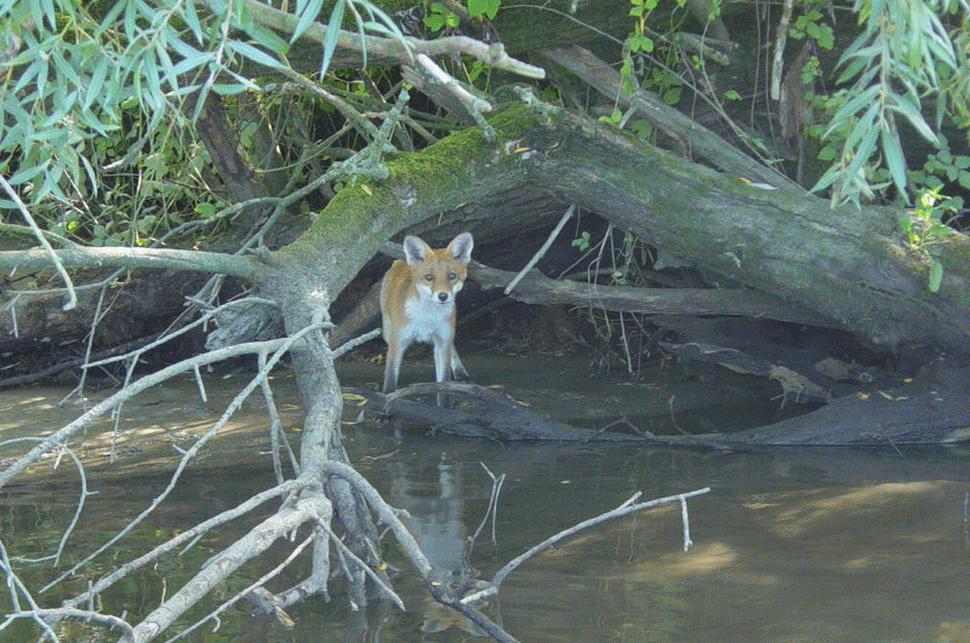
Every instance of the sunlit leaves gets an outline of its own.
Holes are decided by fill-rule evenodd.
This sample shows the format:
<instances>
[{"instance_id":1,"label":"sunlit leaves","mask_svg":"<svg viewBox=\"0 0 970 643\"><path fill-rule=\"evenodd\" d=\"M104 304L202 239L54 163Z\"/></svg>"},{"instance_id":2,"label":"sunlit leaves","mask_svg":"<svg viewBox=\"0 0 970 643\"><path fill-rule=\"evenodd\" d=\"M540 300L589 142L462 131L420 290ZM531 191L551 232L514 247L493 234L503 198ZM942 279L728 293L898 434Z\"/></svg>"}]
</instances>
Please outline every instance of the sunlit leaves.
<instances>
[{"instance_id":1,"label":"sunlit leaves","mask_svg":"<svg viewBox=\"0 0 970 643\"><path fill-rule=\"evenodd\" d=\"M148 130L184 119L183 101L193 92L237 93L259 87L237 72L251 62L272 70L284 66L279 56L289 45L274 32L251 21L245 0L155 0L122 0L97 7L108 11L96 17L88 12L92 5L74 0L19 0L0 3L0 36L14 55L5 61L0 96L0 113L7 124L0 137L0 171L16 174L22 197L34 204L50 195L67 202L74 198L69 192L98 190L96 165L105 162L88 157L98 153L93 142L120 130L123 116L134 108L145 115Z\"/></svg>"},{"instance_id":2,"label":"sunlit leaves","mask_svg":"<svg viewBox=\"0 0 970 643\"><path fill-rule=\"evenodd\" d=\"M483 16L489 19L495 19L502 0L468 0L468 10L470 17L474 18Z\"/></svg>"},{"instance_id":3,"label":"sunlit leaves","mask_svg":"<svg viewBox=\"0 0 970 643\"><path fill-rule=\"evenodd\" d=\"M837 83L851 83L844 102L835 112L823 139L827 139L828 149L842 137L840 154L832 156L835 162L815 185L814 190L832 187L833 202L851 201L858 204L861 198L887 186L879 182L880 167L884 168L898 195L908 201L907 166L900 137L899 122L904 122L933 145L940 146L942 142L921 111L921 97L928 92L940 92L943 88L940 83L941 73L948 78L953 77L959 65L951 38L932 3L921 0L857 0L854 8L864 29L840 59L841 73ZM938 111L937 124L942 120Z\"/></svg>"},{"instance_id":4,"label":"sunlit leaves","mask_svg":"<svg viewBox=\"0 0 970 643\"><path fill-rule=\"evenodd\" d=\"M798 16L792 25L789 31L789 35L795 39L800 39L806 36L810 37L817 43L820 48L828 50L833 48L834 42L834 33L832 27L826 23L822 21L823 15L817 9L813 9Z\"/></svg>"},{"instance_id":5,"label":"sunlit leaves","mask_svg":"<svg viewBox=\"0 0 970 643\"><path fill-rule=\"evenodd\" d=\"M323 44L323 57L321 65L321 73L325 72L329 67L330 61L336 48L337 40L342 23L345 5L344 0L337 0L332 11L327 31L326 37Z\"/></svg>"}]
</instances>

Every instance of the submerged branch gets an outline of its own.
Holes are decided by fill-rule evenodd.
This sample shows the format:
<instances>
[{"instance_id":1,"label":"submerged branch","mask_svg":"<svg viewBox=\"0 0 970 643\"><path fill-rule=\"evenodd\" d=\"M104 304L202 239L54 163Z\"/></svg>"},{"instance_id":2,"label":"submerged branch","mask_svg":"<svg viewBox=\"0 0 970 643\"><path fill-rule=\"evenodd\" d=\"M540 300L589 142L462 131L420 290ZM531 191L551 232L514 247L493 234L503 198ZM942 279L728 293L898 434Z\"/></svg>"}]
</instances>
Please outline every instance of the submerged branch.
<instances>
[{"instance_id":1,"label":"submerged branch","mask_svg":"<svg viewBox=\"0 0 970 643\"><path fill-rule=\"evenodd\" d=\"M688 498L711 492L710 486L706 488L640 503L635 502L642 493L639 492L616 508L582 522L551 536L514 559L497 571L493 577L491 587L467 596L462 599L463 604L473 602L497 593L499 587L506 577L520 565L537 554L552 547L555 543L582 530L606 521L632 513L659 506L676 502L682 503Z\"/></svg>"},{"instance_id":2,"label":"submerged branch","mask_svg":"<svg viewBox=\"0 0 970 643\"><path fill-rule=\"evenodd\" d=\"M125 643L138 643L150 641L178 618L247 561L261 554L275 542L305 523L317 520L318 516L331 514L329 504L321 493L316 493L298 501L268 518L214 557L193 578L135 626L130 636L124 638Z\"/></svg>"},{"instance_id":3,"label":"submerged branch","mask_svg":"<svg viewBox=\"0 0 970 643\"><path fill-rule=\"evenodd\" d=\"M42 442L0 473L0 488L13 478L50 451L60 448L66 441L93 421L134 396L174 376L201 366L215 363L241 355L275 351L290 347L293 343L305 334L320 328L321 326L310 326L291 337L268 341L246 343L215 350L181 361L131 383L124 388L91 408L72 422L45 438Z\"/></svg>"}]
</instances>

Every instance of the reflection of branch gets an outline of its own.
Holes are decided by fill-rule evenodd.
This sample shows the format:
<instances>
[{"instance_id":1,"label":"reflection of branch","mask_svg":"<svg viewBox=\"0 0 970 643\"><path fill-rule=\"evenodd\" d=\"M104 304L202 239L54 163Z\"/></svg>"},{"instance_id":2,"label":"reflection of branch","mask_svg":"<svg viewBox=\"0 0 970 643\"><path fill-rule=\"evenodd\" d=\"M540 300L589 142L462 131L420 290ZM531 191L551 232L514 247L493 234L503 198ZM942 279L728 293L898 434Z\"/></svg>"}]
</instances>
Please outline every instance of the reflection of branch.
<instances>
[{"instance_id":1,"label":"reflection of branch","mask_svg":"<svg viewBox=\"0 0 970 643\"><path fill-rule=\"evenodd\" d=\"M225 601L215 609L192 625L182 630L176 638L183 637L210 621L218 623L220 614L241 600L247 598L254 592L261 596L263 592L268 593L263 587L267 582L278 575L307 547L314 542L317 536L314 532L294 547L287 557L268 572L229 599ZM279 611L274 610L278 619L290 618Z\"/></svg>"},{"instance_id":2,"label":"reflection of branch","mask_svg":"<svg viewBox=\"0 0 970 643\"><path fill-rule=\"evenodd\" d=\"M160 632L166 629L187 610L197 603L201 598L227 578L246 562L262 554L279 539L294 531L317 515L328 515L331 511L330 503L321 493L313 493L286 506L277 513L267 518L212 558L184 585L137 624L130 639L134 643L151 640Z\"/></svg>"},{"instance_id":3,"label":"reflection of branch","mask_svg":"<svg viewBox=\"0 0 970 643\"><path fill-rule=\"evenodd\" d=\"M65 605L76 605L86 603L132 571L136 570L172 551L184 544L189 545L210 530L255 510L261 505L275 499L298 491L307 485L306 481L292 480L254 495L241 504L204 521L172 538L137 558L119 567L92 585L82 594L65 602Z\"/></svg>"},{"instance_id":4,"label":"reflection of branch","mask_svg":"<svg viewBox=\"0 0 970 643\"><path fill-rule=\"evenodd\" d=\"M62 453L66 453L74 462L80 479L80 495L74 515L69 524L64 530L57 547L55 551L51 554L34 559L18 558L15 560L32 563L36 563L50 560L52 565L58 565L67 541L73 533L84 507L87 496L92 494L88 490L87 479L83 465L75 452L66 446L62 448ZM14 438L0 442L0 447L5 447L18 442L38 442L44 438L37 437L24 437L22 438ZM59 453L58 462L61 458Z\"/></svg>"},{"instance_id":5,"label":"reflection of branch","mask_svg":"<svg viewBox=\"0 0 970 643\"><path fill-rule=\"evenodd\" d=\"M438 577L436 571L421 549L414 537L399 518L396 512L361 474L348 465L329 460L321 465L321 471L342 478L352 485L364 498L380 522L388 526L406 555L421 576L433 598L440 603L448 606L465 615L497 641L516 641L504 629L479 610L459 599L445 582Z\"/></svg>"}]
</instances>

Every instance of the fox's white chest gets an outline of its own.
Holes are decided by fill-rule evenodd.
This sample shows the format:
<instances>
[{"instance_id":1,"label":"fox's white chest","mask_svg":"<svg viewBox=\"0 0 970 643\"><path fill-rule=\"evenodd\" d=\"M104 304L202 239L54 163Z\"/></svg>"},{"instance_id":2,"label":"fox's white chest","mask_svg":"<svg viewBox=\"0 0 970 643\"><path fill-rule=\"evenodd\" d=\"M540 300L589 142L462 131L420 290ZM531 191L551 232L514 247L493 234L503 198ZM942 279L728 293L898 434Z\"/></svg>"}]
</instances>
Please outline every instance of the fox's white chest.
<instances>
[{"instance_id":1,"label":"fox's white chest","mask_svg":"<svg viewBox=\"0 0 970 643\"><path fill-rule=\"evenodd\" d=\"M443 304L420 296L408 299L405 303L404 310L406 321L401 331L402 339L406 345L415 342L421 342L434 344L440 341L449 340L453 331L450 320L454 305L453 299Z\"/></svg>"}]
</instances>

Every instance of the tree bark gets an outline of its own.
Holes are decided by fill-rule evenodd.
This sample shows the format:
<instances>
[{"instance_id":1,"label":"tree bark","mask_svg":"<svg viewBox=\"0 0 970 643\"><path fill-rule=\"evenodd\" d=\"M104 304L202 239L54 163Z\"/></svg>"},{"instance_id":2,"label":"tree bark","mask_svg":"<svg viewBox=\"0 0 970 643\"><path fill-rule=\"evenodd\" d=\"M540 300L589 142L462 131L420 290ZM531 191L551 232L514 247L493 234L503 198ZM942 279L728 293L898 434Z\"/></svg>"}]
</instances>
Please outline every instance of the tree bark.
<instances>
[{"instance_id":1,"label":"tree bark","mask_svg":"<svg viewBox=\"0 0 970 643\"><path fill-rule=\"evenodd\" d=\"M966 354L970 320L970 239L955 231L942 237L930 249L907 248L898 220L905 214L892 208L832 208L827 201L808 195L764 190L646 146L612 130L573 115L563 114L550 131L523 138L522 143L542 150L531 166L530 180L566 199L596 212L645 241L669 251L723 278L726 283L738 283L800 304L832 320L872 344L886 349L926 351L929 347L955 354ZM946 267L942 285L936 293L928 290L929 252Z\"/></svg>"}]
</instances>

